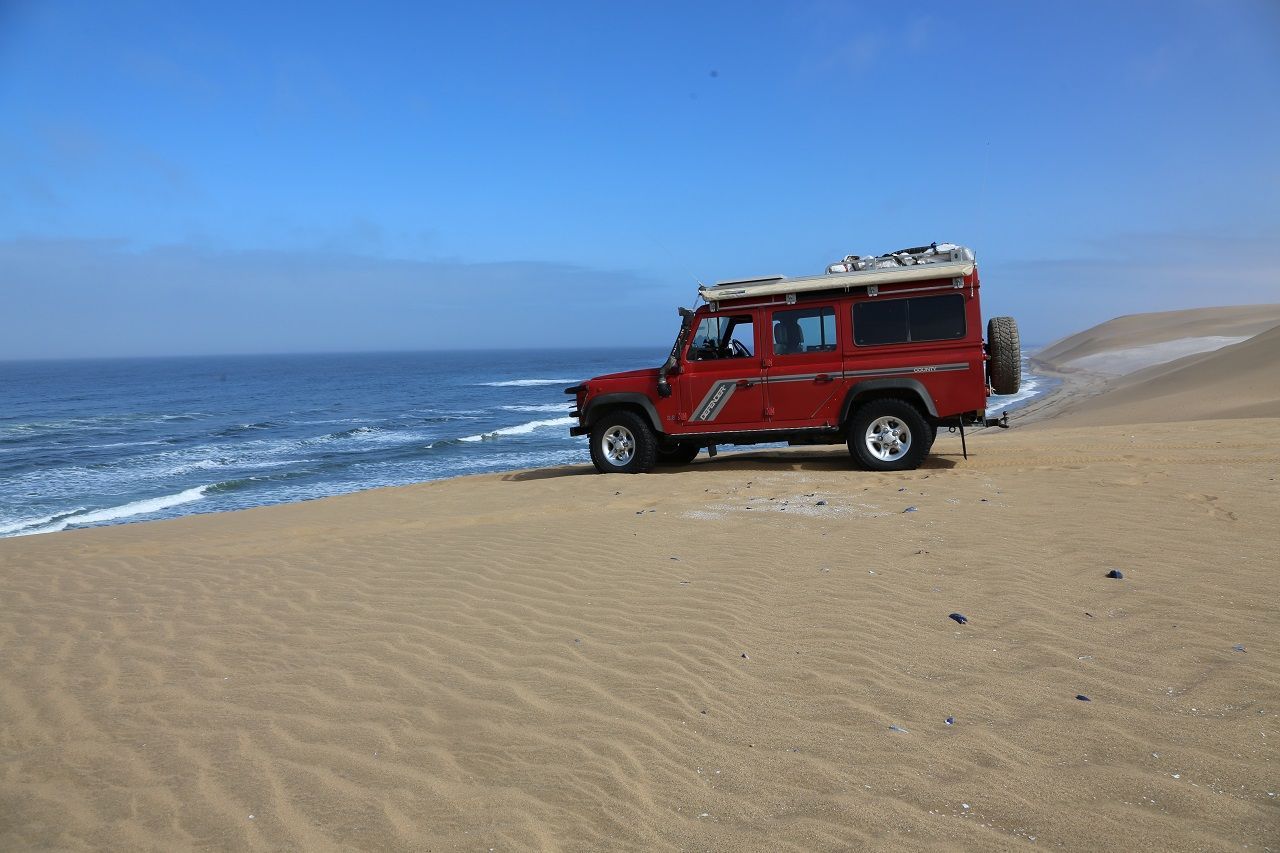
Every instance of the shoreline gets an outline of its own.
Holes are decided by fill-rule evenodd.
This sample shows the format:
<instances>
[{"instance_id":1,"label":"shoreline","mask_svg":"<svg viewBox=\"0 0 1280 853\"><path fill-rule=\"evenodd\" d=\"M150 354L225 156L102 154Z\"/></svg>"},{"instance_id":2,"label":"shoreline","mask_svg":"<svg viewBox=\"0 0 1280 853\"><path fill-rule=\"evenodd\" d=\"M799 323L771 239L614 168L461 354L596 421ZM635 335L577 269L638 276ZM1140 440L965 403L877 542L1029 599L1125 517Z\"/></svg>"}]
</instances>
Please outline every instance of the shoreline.
<instances>
[{"instance_id":1,"label":"shoreline","mask_svg":"<svg viewBox=\"0 0 1280 853\"><path fill-rule=\"evenodd\" d=\"M230 479L201 483L188 480L169 484L170 491L159 494L143 494L128 502L95 508L87 498L67 503L66 507L48 510L44 515L13 517L0 524L0 540L125 524L142 524L182 517L240 511L256 507L308 502L337 496L486 474L521 472L549 466L515 465L511 467L496 466L458 473L444 473L404 482L376 482L324 494L269 500L244 506L201 506L201 501L211 498L220 503L224 491L235 490L246 481L269 476L276 469L267 468L252 474L227 475ZM473 443L492 437L527 433L553 421L558 425L567 418L548 419L545 413L567 411L565 406L539 405L504 406L534 419L512 426L501 426L458 438L433 438L426 448ZM759 453L787 448L753 445L726 445L720 454ZM590 465L584 445L578 459L548 467ZM345 436L361 433L378 434L376 429L360 426L338 433ZM1029 405L1037 404L1046 398L1040 397L1030 404L1020 401L1011 417L1015 418ZM164 512L173 507L184 507L175 514L154 518L147 515ZM504 384L518 384L529 380L512 380ZM211 449L206 455L217 456ZM535 380L544 385L547 380Z\"/></svg>"},{"instance_id":2,"label":"shoreline","mask_svg":"<svg viewBox=\"0 0 1280 853\"><path fill-rule=\"evenodd\" d=\"M1104 374L1078 368L1063 367L1053 361L1042 359L1040 355L1062 344L1057 342L1040 349L1027 358L1038 376L1055 381L1055 386L1042 396L1019 406L1010 413L1010 428L1048 424L1085 402L1109 391L1123 374ZM276 506L310 503L314 501L410 486L451 481L471 477L495 476L590 466L584 452L584 462L549 466L503 469L454 474L392 485L379 484L331 494L238 507L197 510L170 517L85 526L71 525L57 530L5 533L0 540L21 538L105 527L154 523L195 516L203 516ZM760 448L748 445L720 451L720 455L727 457L741 454L802 453L815 448ZM218 487L216 483L186 489L179 494L142 499L134 503L147 504L173 499L180 503L190 503L197 499L190 496ZM51 523L75 514L71 510L43 520ZM89 514L115 511L126 507L109 507ZM970 437L981 436L984 430L976 428L969 432ZM998 406L988 411L1001 411Z\"/></svg>"}]
</instances>

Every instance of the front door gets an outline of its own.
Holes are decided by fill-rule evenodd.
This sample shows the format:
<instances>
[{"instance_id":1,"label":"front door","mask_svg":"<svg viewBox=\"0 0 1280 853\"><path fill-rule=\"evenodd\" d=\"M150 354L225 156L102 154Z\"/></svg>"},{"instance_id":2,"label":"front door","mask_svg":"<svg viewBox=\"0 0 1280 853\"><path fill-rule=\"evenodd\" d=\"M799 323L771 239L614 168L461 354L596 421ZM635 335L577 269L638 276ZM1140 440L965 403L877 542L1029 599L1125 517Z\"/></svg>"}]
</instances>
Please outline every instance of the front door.
<instances>
[{"instance_id":1,"label":"front door","mask_svg":"<svg viewBox=\"0 0 1280 853\"><path fill-rule=\"evenodd\" d=\"M763 427L765 401L754 311L742 313L704 316L696 328L687 350L680 379L682 411L687 415L684 432L721 432Z\"/></svg>"},{"instance_id":2,"label":"front door","mask_svg":"<svg viewBox=\"0 0 1280 853\"><path fill-rule=\"evenodd\" d=\"M837 337L836 313L833 305L816 305L775 310L770 313L766 343L768 347L767 402L777 426L796 427L832 426L836 424L845 384L843 380L841 347Z\"/></svg>"}]
</instances>

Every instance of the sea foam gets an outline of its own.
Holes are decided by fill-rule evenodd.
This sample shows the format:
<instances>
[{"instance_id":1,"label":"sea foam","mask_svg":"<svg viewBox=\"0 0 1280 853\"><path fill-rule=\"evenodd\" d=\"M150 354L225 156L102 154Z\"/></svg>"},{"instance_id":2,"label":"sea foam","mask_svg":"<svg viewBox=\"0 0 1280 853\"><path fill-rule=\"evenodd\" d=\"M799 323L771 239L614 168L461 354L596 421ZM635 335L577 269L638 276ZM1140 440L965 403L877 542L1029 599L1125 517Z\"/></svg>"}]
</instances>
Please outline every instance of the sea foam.
<instances>
[{"instance_id":1,"label":"sea foam","mask_svg":"<svg viewBox=\"0 0 1280 853\"><path fill-rule=\"evenodd\" d=\"M504 405L500 407L502 410L528 413L565 412L568 407L568 403L561 403L559 404L527 405Z\"/></svg>"},{"instance_id":2,"label":"sea foam","mask_svg":"<svg viewBox=\"0 0 1280 853\"><path fill-rule=\"evenodd\" d=\"M136 501L121 505L87 512L70 513L39 520L40 526L13 531L14 536L62 531L71 526L101 523L141 515L146 515L201 499L210 486L206 485L185 490L175 494ZM53 523L44 524L45 520Z\"/></svg>"},{"instance_id":3,"label":"sea foam","mask_svg":"<svg viewBox=\"0 0 1280 853\"><path fill-rule=\"evenodd\" d=\"M498 381L479 383L481 385L489 387L524 387L545 385L572 384L580 380L569 379L547 378L536 378L532 379L522 379Z\"/></svg>"},{"instance_id":4,"label":"sea foam","mask_svg":"<svg viewBox=\"0 0 1280 853\"><path fill-rule=\"evenodd\" d=\"M505 436L522 435L528 434L538 429L569 426L577 422L575 418L569 417L536 420L509 427L500 428L492 431L480 434L464 437L458 440L466 442L476 442Z\"/></svg>"}]
</instances>

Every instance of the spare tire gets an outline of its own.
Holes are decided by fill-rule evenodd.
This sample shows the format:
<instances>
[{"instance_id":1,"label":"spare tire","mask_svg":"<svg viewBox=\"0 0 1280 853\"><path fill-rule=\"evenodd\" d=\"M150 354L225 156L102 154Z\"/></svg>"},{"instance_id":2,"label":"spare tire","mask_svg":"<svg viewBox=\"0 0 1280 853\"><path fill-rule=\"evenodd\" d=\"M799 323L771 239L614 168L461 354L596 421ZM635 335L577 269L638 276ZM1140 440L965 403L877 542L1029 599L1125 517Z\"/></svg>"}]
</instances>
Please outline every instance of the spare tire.
<instances>
[{"instance_id":1,"label":"spare tire","mask_svg":"<svg viewBox=\"0 0 1280 853\"><path fill-rule=\"evenodd\" d=\"M1009 395L1017 393L1020 387L1021 367L1020 337L1015 320L1011 317L994 317L989 320L987 329L988 367L988 378L993 391L1000 395Z\"/></svg>"}]
</instances>

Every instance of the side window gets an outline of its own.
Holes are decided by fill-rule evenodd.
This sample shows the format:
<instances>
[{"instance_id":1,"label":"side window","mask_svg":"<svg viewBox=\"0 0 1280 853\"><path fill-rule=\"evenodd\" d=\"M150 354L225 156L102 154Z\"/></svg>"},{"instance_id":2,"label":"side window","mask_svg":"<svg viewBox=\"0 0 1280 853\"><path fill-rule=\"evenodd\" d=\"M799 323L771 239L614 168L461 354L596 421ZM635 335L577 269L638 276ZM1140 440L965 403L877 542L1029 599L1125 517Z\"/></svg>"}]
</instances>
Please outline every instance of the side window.
<instances>
[{"instance_id":1,"label":"side window","mask_svg":"<svg viewBox=\"0 0 1280 853\"><path fill-rule=\"evenodd\" d=\"M834 351L837 343L834 308L829 307L818 307L773 312L772 329L773 352L777 355L790 355Z\"/></svg>"},{"instance_id":2,"label":"side window","mask_svg":"<svg viewBox=\"0 0 1280 853\"><path fill-rule=\"evenodd\" d=\"M729 358L741 358L751 356L754 345L754 334L752 316L748 315L714 316L705 317L695 329L689 349L689 360L707 360Z\"/></svg>"},{"instance_id":3,"label":"side window","mask_svg":"<svg viewBox=\"0 0 1280 853\"><path fill-rule=\"evenodd\" d=\"M951 340L964 338L966 330L964 298L960 293L909 299L910 307L909 313L911 341Z\"/></svg>"},{"instance_id":4,"label":"side window","mask_svg":"<svg viewBox=\"0 0 1280 853\"><path fill-rule=\"evenodd\" d=\"M962 339L966 333L964 298L960 293L935 296L880 300L857 303L853 307L854 343L859 346L872 346L899 343Z\"/></svg>"},{"instance_id":5,"label":"side window","mask_svg":"<svg viewBox=\"0 0 1280 853\"><path fill-rule=\"evenodd\" d=\"M853 306L854 339L857 346L871 346L905 342L909 340L907 314L907 299L861 302Z\"/></svg>"}]
</instances>

